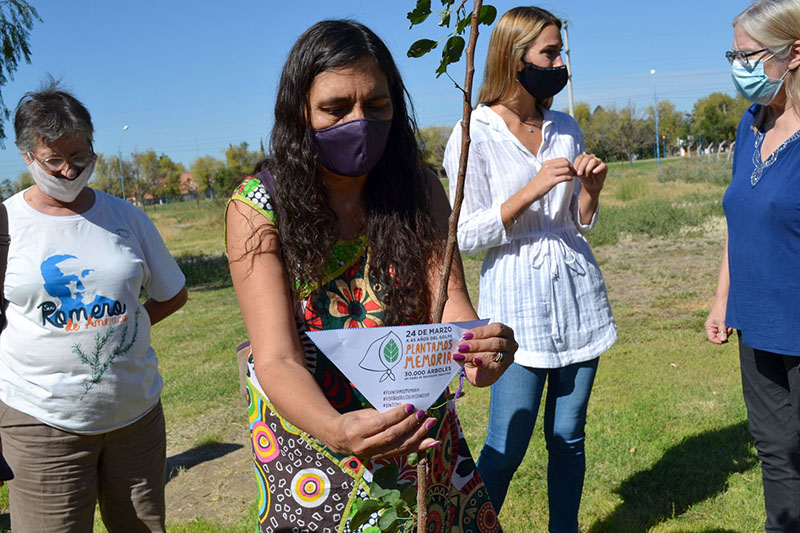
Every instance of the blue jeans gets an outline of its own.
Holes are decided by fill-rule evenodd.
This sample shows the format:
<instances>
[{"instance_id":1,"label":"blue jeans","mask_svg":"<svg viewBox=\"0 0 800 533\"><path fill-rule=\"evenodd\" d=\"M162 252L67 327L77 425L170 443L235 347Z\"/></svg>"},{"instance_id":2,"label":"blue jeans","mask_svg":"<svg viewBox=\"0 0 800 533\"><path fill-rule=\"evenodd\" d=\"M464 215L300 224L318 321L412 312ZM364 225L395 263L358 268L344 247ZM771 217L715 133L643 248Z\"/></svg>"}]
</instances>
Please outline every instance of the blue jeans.
<instances>
[{"instance_id":1,"label":"blue jeans","mask_svg":"<svg viewBox=\"0 0 800 533\"><path fill-rule=\"evenodd\" d=\"M533 431L546 380L548 389L545 405L544 431L549 458L548 467L549 531L553 533L575 533L579 530L577 519L585 473L584 432L588 402L599 359L592 360L554 369L524 367L515 363L510 366L503 375L491 388L490 414L488 434L477 465L495 509L499 513L502 506L512 477L525 455Z\"/></svg>"}]
</instances>

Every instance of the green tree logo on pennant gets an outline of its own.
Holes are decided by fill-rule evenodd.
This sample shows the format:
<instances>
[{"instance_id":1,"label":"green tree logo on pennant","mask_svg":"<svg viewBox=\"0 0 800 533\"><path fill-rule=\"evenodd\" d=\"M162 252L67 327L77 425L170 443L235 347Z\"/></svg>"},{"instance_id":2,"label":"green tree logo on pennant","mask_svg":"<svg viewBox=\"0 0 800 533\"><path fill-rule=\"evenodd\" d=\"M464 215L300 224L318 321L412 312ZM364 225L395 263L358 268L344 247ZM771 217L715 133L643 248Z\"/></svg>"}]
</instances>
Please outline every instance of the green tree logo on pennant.
<instances>
[{"instance_id":1,"label":"green tree logo on pennant","mask_svg":"<svg viewBox=\"0 0 800 533\"><path fill-rule=\"evenodd\" d=\"M387 378L396 381L396 377L392 370L401 361L402 341L394 332L389 332L388 334L374 341L370 345L367 351L359 364L362 369L374 372L382 372L379 382L383 383Z\"/></svg>"}]
</instances>

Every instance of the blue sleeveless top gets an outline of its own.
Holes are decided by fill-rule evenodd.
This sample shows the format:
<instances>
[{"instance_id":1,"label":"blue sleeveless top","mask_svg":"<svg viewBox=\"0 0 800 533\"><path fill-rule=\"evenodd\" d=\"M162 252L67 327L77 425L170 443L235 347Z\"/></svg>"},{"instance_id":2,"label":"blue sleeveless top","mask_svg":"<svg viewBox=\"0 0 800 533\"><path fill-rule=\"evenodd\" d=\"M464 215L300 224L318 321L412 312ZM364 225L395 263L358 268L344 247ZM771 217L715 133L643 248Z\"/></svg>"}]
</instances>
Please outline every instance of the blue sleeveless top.
<instances>
[{"instance_id":1,"label":"blue sleeveless top","mask_svg":"<svg viewBox=\"0 0 800 533\"><path fill-rule=\"evenodd\" d=\"M743 343L753 348L788 355L800 356L800 212L800 130L794 134L763 162L760 151L765 132L753 130L752 126L761 106L753 105L745 113L738 127L734 157L732 181L723 198L723 207L726 215L729 239L728 252L730 283L725 324L741 331Z\"/></svg>"}]
</instances>

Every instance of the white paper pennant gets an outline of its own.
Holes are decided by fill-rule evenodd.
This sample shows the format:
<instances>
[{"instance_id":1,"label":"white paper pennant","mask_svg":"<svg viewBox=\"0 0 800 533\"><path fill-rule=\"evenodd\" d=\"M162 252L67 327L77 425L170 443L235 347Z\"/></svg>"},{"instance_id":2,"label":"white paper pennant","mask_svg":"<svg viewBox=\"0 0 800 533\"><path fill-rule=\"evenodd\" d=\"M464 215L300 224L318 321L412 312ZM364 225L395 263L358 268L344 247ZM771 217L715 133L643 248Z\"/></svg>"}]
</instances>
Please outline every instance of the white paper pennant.
<instances>
[{"instance_id":1,"label":"white paper pennant","mask_svg":"<svg viewBox=\"0 0 800 533\"><path fill-rule=\"evenodd\" d=\"M383 412L403 403L411 403L418 409L427 410L441 394L459 371L460 365L452 360L451 354L455 351L463 333L473 328L487 324L487 319L466 322L387 327L339 329L307 332L309 337L378 411Z\"/></svg>"}]
</instances>

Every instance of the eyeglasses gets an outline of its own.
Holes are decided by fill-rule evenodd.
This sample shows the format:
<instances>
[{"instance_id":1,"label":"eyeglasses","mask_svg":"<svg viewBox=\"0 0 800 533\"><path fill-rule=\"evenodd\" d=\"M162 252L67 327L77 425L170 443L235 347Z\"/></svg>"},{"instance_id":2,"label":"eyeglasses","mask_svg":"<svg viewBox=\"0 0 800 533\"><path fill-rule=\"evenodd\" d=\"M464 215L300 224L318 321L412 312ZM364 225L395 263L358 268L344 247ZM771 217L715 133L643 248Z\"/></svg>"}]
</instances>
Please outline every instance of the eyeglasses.
<instances>
[{"instance_id":1,"label":"eyeglasses","mask_svg":"<svg viewBox=\"0 0 800 533\"><path fill-rule=\"evenodd\" d=\"M766 48L762 48L762 49L750 52L740 50L726 51L725 56L729 63L733 64L734 60L738 60L740 63L746 67L750 67L749 60L750 57L764 52L769 50Z\"/></svg>"},{"instance_id":2,"label":"eyeglasses","mask_svg":"<svg viewBox=\"0 0 800 533\"><path fill-rule=\"evenodd\" d=\"M27 152L27 155L37 161L47 170L51 172L57 172L62 170L66 164L68 164L76 169L81 170L85 168L97 157L93 151L86 152L77 154L68 159L58 156L45 159L40 159L31 152Z\"/></svg>"}]
</instances>

